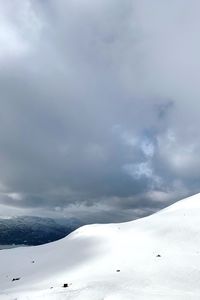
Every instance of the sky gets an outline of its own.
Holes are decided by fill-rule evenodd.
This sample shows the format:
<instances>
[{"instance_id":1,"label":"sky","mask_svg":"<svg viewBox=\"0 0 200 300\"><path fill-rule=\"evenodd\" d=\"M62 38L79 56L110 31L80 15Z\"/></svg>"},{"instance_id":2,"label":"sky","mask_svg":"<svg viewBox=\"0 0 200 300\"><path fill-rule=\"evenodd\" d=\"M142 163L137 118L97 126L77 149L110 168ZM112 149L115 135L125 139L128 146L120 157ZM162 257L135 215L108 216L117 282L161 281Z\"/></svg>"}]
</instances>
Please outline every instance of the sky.
<instances>
[{"instance_id":1,"label":"sky","mask_svg":"<svg viewBox=\"0 0 200 300\"><path fill-rule=\"evenodd\" d=\"M200 2L196 0L108 0L0 0L0 216L27 215L66 217L75 217L87 222L116 222L130 220L150 214L182 198L200 192L200 86L199 82L200 72Z\"/></svg>"}]
</instances>

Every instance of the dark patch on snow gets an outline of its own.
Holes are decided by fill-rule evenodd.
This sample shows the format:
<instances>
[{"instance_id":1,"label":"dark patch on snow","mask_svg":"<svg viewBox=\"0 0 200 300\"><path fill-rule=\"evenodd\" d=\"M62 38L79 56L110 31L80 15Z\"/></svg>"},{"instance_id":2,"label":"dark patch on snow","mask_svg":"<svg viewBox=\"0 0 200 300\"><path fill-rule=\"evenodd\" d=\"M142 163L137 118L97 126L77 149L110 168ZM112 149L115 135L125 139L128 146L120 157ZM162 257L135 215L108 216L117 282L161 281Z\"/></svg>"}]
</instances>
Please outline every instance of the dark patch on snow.
<instances>
[{"instance_id":1,"label":"dark patch on snow","mask_svg":"<svg viewBox=\"0 0 200 300\"><path fill-rule=\"evenodd\" d=\"M16 278L14 278L13 277L12 282L20 280L20 277Z\"/></svg>"}]
</instances>

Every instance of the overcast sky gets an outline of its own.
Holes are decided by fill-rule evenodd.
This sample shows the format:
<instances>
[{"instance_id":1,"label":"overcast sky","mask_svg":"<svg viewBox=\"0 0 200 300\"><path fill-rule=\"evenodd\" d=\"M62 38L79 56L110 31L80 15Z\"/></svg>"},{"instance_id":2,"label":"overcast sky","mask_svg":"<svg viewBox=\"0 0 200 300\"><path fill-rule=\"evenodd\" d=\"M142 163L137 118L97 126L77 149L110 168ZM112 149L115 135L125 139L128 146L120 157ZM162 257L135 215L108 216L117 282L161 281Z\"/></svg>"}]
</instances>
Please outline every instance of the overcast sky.
<instances>
[{"instance_id":1,"label":"overcast sky","mask_svg":"<svg viewBox=\"0 0 200 300\"><path fill-rule=\"evenodd\" d=\"M101 222L125 221L149 214L177 200L200 191L200 20L199 16L200 6L199 0L46 0L0 0L0 215L31 215L76 217L88 222Z\"/></svg>"}]
</instances>

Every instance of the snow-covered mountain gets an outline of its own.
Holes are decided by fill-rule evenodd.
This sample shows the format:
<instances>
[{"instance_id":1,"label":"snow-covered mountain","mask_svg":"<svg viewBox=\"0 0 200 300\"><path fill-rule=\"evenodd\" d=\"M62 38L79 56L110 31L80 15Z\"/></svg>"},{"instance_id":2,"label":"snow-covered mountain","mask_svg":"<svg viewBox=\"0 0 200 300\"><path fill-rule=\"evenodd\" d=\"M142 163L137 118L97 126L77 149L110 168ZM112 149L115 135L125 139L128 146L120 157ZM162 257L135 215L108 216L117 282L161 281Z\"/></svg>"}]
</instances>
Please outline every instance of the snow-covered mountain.
<instances>
[{"instance_id":1,"label":"snow-covered mountain","mask_svg":"<svg viewBox=\"0 0 200 300\"><path fill-rule=\"evenodd\" d=\"M81 226L81 222L74 218L68 218L70 219L64 218L58 219L37 217L31 216L19 216L21 217L4 218L0 218L0 245L9 245L13 244L20 245L18 244L31 245L37 245L46 243L54 241L60 239L64 237L76 229Z\"/></svg>"},{"instance_id":2,"label":"snow-covered mountain","mask_svg":"<svg viewBox=\"0 0 200 300\"><path fill-rule=\"evenodd\" d=\"M151 216L131 222L119 224L97 225L83 226L63 239L49 244L35 247L21 248L0 251L0 300L7 300L111 300L154 299L185 300L200 300L200 194L194 196L181 201Z\"/></svg>"}]
</instances>

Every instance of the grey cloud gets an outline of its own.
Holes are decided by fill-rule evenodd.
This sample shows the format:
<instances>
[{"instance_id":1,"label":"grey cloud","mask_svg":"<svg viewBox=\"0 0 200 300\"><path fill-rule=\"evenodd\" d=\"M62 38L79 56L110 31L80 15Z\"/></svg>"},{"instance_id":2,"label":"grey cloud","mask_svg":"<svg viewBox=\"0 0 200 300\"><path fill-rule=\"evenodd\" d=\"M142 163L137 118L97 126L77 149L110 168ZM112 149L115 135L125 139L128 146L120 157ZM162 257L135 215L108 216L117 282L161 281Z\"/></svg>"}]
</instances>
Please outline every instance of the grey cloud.
<instances>
[{"instance_id":1,"label":"grey cloud","mask_svg":"<svg viewBox=\"0 0 200 300\"><path fill-rule=\"evenodd\" d=\"M0 41L4 45L0 51L0 185L2 212L15 207L18 215L20 210L29 214L69 214L92 220L124 220L144 215L157 210L181 197L198 191L200 173L199 146L199 98L198 75L200 68L198 61L200 44L199 39L199 31L200 23L197 12L200 7L197 1L163 1L153 0L150 5L147 0L122 1L85 1L48 1L14 0L0 3L1 18L0 25ZM17 201L11 194L21 195Z\"/></svg>"}]
</instances>

